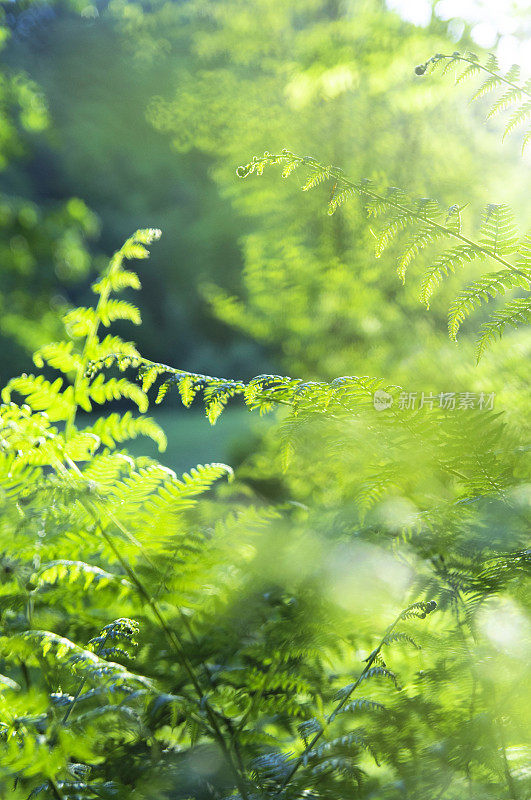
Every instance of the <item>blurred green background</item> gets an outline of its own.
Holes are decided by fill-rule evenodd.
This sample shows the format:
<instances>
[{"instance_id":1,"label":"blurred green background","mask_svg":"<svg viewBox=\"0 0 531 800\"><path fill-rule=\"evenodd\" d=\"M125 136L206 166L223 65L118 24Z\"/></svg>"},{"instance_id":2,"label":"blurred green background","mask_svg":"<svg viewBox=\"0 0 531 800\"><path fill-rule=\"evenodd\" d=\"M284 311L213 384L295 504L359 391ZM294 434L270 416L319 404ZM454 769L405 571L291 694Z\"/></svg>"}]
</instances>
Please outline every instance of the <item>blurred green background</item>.
<instances>
[{"instance_id":1,"label":"blurred green background","mask_svg":"<svg viewBox=\"0 0 531 800\"><path fill-rule=\"evenodd\" d=\"M479 226L481 206L488 202L513 203L519 223L530 222L525 177L517 139L499 144L500 123L483 124L484 106L468 104L472 86L454 87L452 78L414 76L414 66L436 52L497 47L505 60L524 54L529 22L524 3L384 2L380 0L193 0L153 2L66 0L59 2L2 2L0 97L0 383L31 366L31 351L60 334L59 316L67 305L87 302L94 271L137 227L160 226L164 238L141 268L143 327L118 331L136 340L145 357L212 374L243 378L270 371L327 379L342 374L379 374L412 390L495 391L504 410L518 412L530 343L527 333L512 333L475 369L471 343L485 312L479 313L465 329L458 348L447 339L446 310L456 288L482 270L480 264L447 282L428 312L420 305L414 268L404 288L396 276L393 249L378 259L371 257L373 240L362 211L354 201L330 218L325 212L331 186L301 194L301 177L281 181L274 171L258 180L239 181L234 170L256 153L286 148L338 165L355 178L365 176L452 204L469 204L469 218ZM214 448L216 457L228 458L250 425L238 410ZM187 434L179 433L179 453L188 452ZM198 440L211 434L197 417ZM181 455L167 455L172 466L181 466Z\"/></svg>"},{"instance_id":2,"label":"blurred green background","mask_svg":"<svg viewBox=\"0 0 531 800\"><path fill-rule=\"evenodd\" d=\"M470 552L479 558L523 548L528 475L523 466L529 399L531 339L528 329L509 330L476 367L473 340L495 303L482 308L464 325L457 345L448 339L446 311L458 288L487 270L477 261L442 284L428 311L418 300L422 263L413 265L403 286L396 274L396 247L375 258L372 228L355 200L328 216L329 184L302 193L303 174L281 179L278 169L241 181L235 171L255 154L285 149L342 167L355 181L363 177L466 208L466 231L476 236L485 204L510 203L523 232L529 228L529 154L522 159L518 136L501 143L504 119L484 121L489 98L470 104L474 85L454 85L453 75L415 75L414 67L437 52L497 50L504 68L523 57L523 73L531 67L529 3L492 0L102 0L15 1L0 4L0 386L21 371L33 369L31 354L37 347L63 335L60 317L67 307L93 303L90 285L113 251L137 228L158 227L163 233L149 260L136 263L144 288L130 299L142 308L142 326L116 325L116 333L135 341L145 357L202 373L245 379L271 371L317 381L344 375L377 375L412 392L495 392L495 408L508 424L495 448L481 420L469 437L462 417L453 422L471 449L455 456L473 461L472 477L490 456L511 490L471 510L467 483L455 489L439 463L437 431L404 442L399 429L387 448L376 424L352 420L326 429L317 418L302 431L288 473L283 475L282 431L234 403L212 429L199 407L183 412L173 392L154 415L168 434L168 451L157 458L177 471L215 460L238 466L237 481L215 495L228 506L283 502L286 521L274 523L249 570L249 598L262 585L299 586L316 574L357 635L384 628L414 575L427 575L424 588L446 561L464 572ZM385 745L403 775L434 788L431 796L442 798L464 746L473 743L481 757L489 728L464 707L470 692L458 625L449 654L433 639L436 666L447 682L419 711L402 707ZM529 630L521 584L516 585L478 617L490 643L478 645L475 659L506 703L499 714L510 721L509 755L524 778L526 634ZM407 569L394 552L396 533L419 524L418 537L403 547L413 567ZM404 762L400 736L408 728L418 732L420 758ZM127 448L135 455L156 455L152 442L135 441ZM479 783L465 795L476 800L498 800ZM485 709L496 708L494 693L487 682ZM235 589L236 621L247 598ZM434 510L435 524L422 528L424 510ZM220 560L220 572L229 574L228 560ZM451 744L448 758L440 743Z\"/></svg>"}]
</instances>

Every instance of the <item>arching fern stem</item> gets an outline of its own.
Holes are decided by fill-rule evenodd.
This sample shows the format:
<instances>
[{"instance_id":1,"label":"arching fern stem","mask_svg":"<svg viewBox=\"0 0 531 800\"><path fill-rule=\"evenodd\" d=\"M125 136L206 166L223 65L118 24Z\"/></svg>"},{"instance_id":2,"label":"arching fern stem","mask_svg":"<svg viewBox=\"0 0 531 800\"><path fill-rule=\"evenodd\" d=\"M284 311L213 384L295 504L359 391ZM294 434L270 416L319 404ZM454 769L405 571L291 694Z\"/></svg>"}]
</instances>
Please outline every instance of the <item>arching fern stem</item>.
<instances>
[{"instance_id":1,"label":"arching fern stem","mask_svg":"<svg viewBox=\"0 0 531 800\"><path fill-rule=\"evenodd\" d=\"M416 68L419 70L421 66L425 68L431 63L436 63L446 59L451 62L455 62L459 61L467 63L472 66L487 73L491 76L531 99L531 92L527 91L524 87L515 83L498 73L492 70L487 66L479 62L479 60L456 53L450 55L437 53L433 56L424 64ZM419 72L416 74L423 74Z\"/></svg>"},{"instance_id":2,"label":"arching fern stem","mask_svg":"<svg viewBox=\"0 0 531 800\"><path fill-rule=\"evenodd\" d=\"M529 277L515 266L493 251L480 245L453 228L437 222L431 218L406 206L389 196L382 195L369 188L365 182L356 183L346 178L342 173L341 168L332 166L324 166L311 156L298 156L286 150L279 154L273 154L265 153L263 157L257 158L251 164L237 168L238 177L246 177L257 169L268 164L281 163L285 161L296 166L303 165L308 165L318 173L327 173L330 178L336 181L336 189L345 189L380 202L401 212L441 232L447 236L460 240L474 250L496 261L512 272L519 275L529 282Z\"/></svg>"}]
</instances>

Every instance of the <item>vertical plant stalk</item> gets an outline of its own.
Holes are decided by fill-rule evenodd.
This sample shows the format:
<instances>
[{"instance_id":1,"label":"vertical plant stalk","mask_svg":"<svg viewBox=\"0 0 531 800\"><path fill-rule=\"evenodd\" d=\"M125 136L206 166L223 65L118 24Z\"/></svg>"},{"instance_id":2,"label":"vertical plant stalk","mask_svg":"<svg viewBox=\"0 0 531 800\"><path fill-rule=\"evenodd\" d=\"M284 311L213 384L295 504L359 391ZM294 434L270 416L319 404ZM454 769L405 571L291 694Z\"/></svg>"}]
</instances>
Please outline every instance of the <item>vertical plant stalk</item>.
<instances>
[{"instance_id":1,"label":"vertical plant stalk","mask_svg":"<svg viewBox=\"0 0 531 800\"><path fill-rule=\"evenodd\" d=\"M324 734L329 725L345 705L364 679L379 655L385 643L387 638L397 625L409 612L418 607L418 603L414 603L402 611L393 622L386 630L379 643L366 660L366 664L358 678L349 690L327 717L321 728L314 736L297 759L287 775L282 782L278 791L274 797L279 797L290 782L296 773L305 761L308 754L314 747ZM436 606L432 605L427 613L432 610Z\"/></svg>"},{"instance_id":2,"label":"vertical plant stalk","mask_svg":"<svg viewBox=\"0 0 531 800\"><path fill-rule=\"evenodd\" d=\"M102 286L96 306L94 320L91 325L89 332L86 336L82 351L80 358L80 365L75 378L73 386L73 408L65 426L65 441L69 438L75 423L78 405L77 400L83 381L86 380L85 375L85 371L91 351L96 341L100 323L100 313L102 308L106 305L112 290L110 281L106 280ZM120 266L122 262L122 258L118 252L113 255L110 262L108 271L105 277L109 279Z\"/></svg>"},{"instance_id":3,"label":"vertical plant stalk","mask_svg":"<svg viewBox=\"0 0 531 800\"><path fill-rule=\"evenodd\" d=\"M506 751L506 743L503 728L503 723L499 718L496 723L496 725L500 741L504 774L509 794L511 800L519 800L519 796L517 792L514 779L511 773Z\"/></svg>"},{"instance_id":4,"label":"vertical plant stalk","mask_svg":"<svg viewBox=\"0 0 531 800\"><path fill-rule=\"evenodd\" d=\"M241 774L245 775L246 771L238 737L243 728L248 715L246 714L243 720L236 728L230 718L218 712L227 730ZM191 642L195 647L198 652L200 648L200 644L192 628L189 620L183 612L181 608L177 607L178 612L183 626L186 630ZM168 576L173 562L173 555L167 569L160 582L156 592L152 600L156 602ZM208 664L201 658L200 663L209 684L213 689L215 686L211 670Z\"/></svg>"},{"instance_id":5,"label":"vertical plant stalk","mask_svg":"<svg viewBox=\"0 0 531 800\"><path fill-rule=\"evenodd\" d=\"M61 724L65 725L73 709L77 702L86 683L86 678L83 678L81 681L77 691L70 706L66 711ZM107 632L96 653L96 655L100 655L106 643L109 633Z\"/></svg>"},{"instance_id":6,"label":"vertical plant stalk","mask_svg":"<svg viewBox=\"0 0 531 800\"><path fill-rule=\"evenodd\" d=\"M181 665L185 671L198 697L202 701L210 727L210 732L220 748L233 777L236 786L243 800L250 800L245 779L244 767L238 752L235 756L240 765L242 771L241 775L232 753L219 726L215 713L206 699L202 688L187 655L183 644L178 634L170 628L163 616L156 602L151 596L144 585L128 562L121 554L110 535L102 526L94 509L88 507L89 512L94 519L102 537L106 541L124 570L157 619L166 636L179 658ZM87 508L86 500L81 502Z\"/></svg>"},{"instance_id":7,"label":"vertical plant stalk","mask_svg":"<svg viewBox=\"0 0 531 800\"><path fill-rule=\"evenodd\" d=\"M216 714L204 697L204 693L186 653L179 636L169 626L163 616L156 602L151 596L134 570L122 555L109 534L103 527L100 521L98 510L87 500L80 499L80 502L92 518L101 534L135 587L151 609L172 646L178 655L182 666L187 674L199 700L203 701L203 705L210 725L209 731L217 743L221 750L241 796L242 800L250 800L245 779L245 770L237 742L232 734L234 733L232 726L228 729L235 752L235 757L241 770L241 775L216 719ZM56 471L70 481L70 472L76 473L79 478L83 476L76 464L64 453L65 462L69 465L70 471L58 457L54 459ZM118 529L144 553L142 546L135 538L105 507L104 512ZM65 715L63 722L66 722L75 702L81 693L84 684L84 680L77 692L72 705Z\"/></svg>"}]
</instances>

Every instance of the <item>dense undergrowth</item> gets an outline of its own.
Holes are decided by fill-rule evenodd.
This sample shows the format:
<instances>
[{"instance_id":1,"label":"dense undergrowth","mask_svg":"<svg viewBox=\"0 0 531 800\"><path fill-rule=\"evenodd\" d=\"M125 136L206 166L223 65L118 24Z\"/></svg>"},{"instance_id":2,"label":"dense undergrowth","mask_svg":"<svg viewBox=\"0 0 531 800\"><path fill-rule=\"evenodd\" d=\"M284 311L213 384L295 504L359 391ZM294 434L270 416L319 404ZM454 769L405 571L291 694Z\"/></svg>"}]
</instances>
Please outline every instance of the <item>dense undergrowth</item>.
<instances>
[{"instance_id":1,"label":"dense undergrowth","mask_svg":"<svg viewBox=\"0 0 531 800\"><path fill-rule=\"evenodd\" d=\"M526 584L529 481L523 430L495 408L489 395L426 393L419 407L402 388L374 376L344 376L328 382L264 374L246 382L200 375L143 359L134 344L104 331L117 319L140 323L139 309L116 294L141 287L127 260L146 258L160 231L140 229L119 249L93 286L97 303L65 314L65 338L35 353L36 373L13 378L2 391L0 442L0 608L2 621L0 695L0 794L12 798L240 798L244 800L323 798L524 800L530 788L526 765ZM478 239L461 229L461 208L439 211L431 200L411 201L396 190L385 194L365 182L347 180L338 169L286 152L257 159L238 173L247 176L272 162L283 164L286 177L297 165L310 169L305 189L332 179L331 211L348 194L359 194L371 214L386 213L391 218L377 238L379 251L403 230L412 235L399 267L425 249L431 258L421 294L425 301L449 271L474 258L499 263L458 297L450 313L450 334L484 300L508 289L521 291L483 325L478 353L508 326L528 315L529 238L517 237L505 206L488 206ZM146 414L151 396L158 403L175 387L185 405L202 402L212 424L234 397L258 412L278 411L278 422L235 478L230 467L217 463L199 466L180 477L153 459L129 456L123 446L128 439L148 435L164 450L165 433ZM84 427L78 414L119 398L134 402L141 414L111 412ZM441 238L460 243L431 257Z\"/></svg>"}]
</instances>

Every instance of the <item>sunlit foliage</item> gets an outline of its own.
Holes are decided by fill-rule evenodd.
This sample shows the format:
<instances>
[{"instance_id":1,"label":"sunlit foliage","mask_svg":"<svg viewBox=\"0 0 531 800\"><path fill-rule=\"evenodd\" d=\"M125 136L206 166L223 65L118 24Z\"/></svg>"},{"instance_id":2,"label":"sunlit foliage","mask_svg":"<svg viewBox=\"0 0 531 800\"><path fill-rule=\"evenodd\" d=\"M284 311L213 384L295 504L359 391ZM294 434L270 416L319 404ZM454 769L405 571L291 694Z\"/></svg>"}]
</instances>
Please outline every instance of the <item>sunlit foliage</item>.
<instances>
[{"instance_id":1,"label":"sunlit foliage","mask_svg":"<svg viewBox=\"0 0 531 800\"><path fill-rule=\"evenodd\" d=\"M325 145L352 90L372 78L376 84L358 97L357 112L373 105L376 118L391 119L390 84L409 103L412 86L374 67L375 52L388 48L400 61L417 35L371 2L358 29L337 4L259 2L259 11L235 0L211 4L194 1L146 9L132 3L114 2L110 11L139 46L138 61L145 64L185 38L178 25L194 19L191 68L180 73L180 101L151 100L152 123L172 133L181 152L201 151L213 159L214 177L259 229L242 231L248 298L237 300L213 284L204 289L222 317L263 341L279 341L292 375L264 373L250 379L221 378L179 367L182 345L170 341L178 367L152 360L119 334L126 323L141 325L141 310L130 299L141 283L130 262L145 259L161 235L155 227L137 230L95 275L91 302L63 310L61 338L37 343L33 369L4 383L0 414L0 795L17 800L107 798L230 800L522 800L530 794L526 673L530 652L528 573L529 485L523 327L509 340L508 329L528 314L529 246L505 204L488 204L475 230L465 201L437 206L430 198L415 199L425 173L400 163L409 192L382 190L385 172L351 180L334 164L342 153ZM222 462L199 465L180 476L154 458L130 456L126 441L149 436L163 454L167 437L147 409L174 399L203 409L210 423L222 424L231 402L269 416L274 422L235 471ZM509 305L484 318L478 354L503 334L499 358L514 397L511 408L499 407L489 386L447 391L396 385L395 358L408 378L415 374L420 350L434 363L438 352L416 338L436 313L437 290L450 302L449 332L454 340L463 321L485 312L483 302L510 291ZM301 144L319 140L327 158L300 157L287 150L258 157L234 173L233 154L264 136L262 108L272 115L273 145L285 134L285 119L296 114ZM421 304L399 295L389 268L396 254L400 278L419 265ZM443 295L455 269L477 264L483 271L471 285ZM425 151L437 156L446 199L452 170L435 136ZM254 179L269 164L281 165L285 182L272 173ZM366 149L352 160L360 169L371 154ZM334 364L349 364L349 374L331 374ZM385 162L390 167L402 151L398 144ZM317 47L320 69L306 66ZM305 194L290 191L298 179Z\"/></svg>"}]
</instances>

